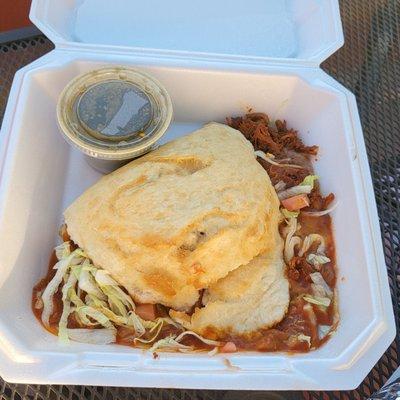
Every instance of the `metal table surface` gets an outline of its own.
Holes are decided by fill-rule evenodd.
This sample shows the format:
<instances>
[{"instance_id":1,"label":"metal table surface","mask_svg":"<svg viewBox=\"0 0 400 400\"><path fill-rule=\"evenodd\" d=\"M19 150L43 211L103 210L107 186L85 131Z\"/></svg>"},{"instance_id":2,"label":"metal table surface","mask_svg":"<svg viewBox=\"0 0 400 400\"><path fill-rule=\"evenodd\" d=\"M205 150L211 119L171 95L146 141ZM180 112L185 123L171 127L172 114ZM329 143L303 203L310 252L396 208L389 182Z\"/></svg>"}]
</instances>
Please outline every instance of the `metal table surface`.
<instances>
[{"instance_id":1,"label":"metal table surface","mask_svg":"<svg viewBox=\"0 0 400 400\"><path fill-rule=\"evenodd\" d=\"M323 69L351 90L357 98L370 164L380 220L380 223L397 328L400 324L399 313L400 291L400 154L400 0L341 0L340 5L346 45L322 64ZM211 400L222 399L226 400L247 399L258 400L276 398L269 392L243 392L148 389L72 386L50 386L9 384L0 379L0 399L6 400L17 399L34 399L75 400L79 399L108 400L126 399L145 400ZM16 70L51 50L54 45L42 35L29 39L0 44L0 122L3 116L9 90L13 76ZM286 399L365 399L381 387L399 364L399 334L396 339L362 383L356 390L337 392L280 392Z\"/></svg>"}]
</instances>

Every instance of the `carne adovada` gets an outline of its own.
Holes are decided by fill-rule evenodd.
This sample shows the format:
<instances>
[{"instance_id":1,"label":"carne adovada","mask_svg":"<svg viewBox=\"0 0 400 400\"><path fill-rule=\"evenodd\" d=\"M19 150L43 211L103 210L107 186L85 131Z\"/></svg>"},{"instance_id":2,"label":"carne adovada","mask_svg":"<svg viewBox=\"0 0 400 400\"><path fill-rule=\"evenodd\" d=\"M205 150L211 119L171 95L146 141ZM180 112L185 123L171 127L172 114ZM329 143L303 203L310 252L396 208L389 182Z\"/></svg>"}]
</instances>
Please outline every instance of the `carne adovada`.
<instances>
[{"instance_id":1,"label":"carne adovada","mask_svg":"<svg viewBox=\"0 0 400 400\"><path fill-rule=\"evenodd\" d=\"M212 353L243 350L304 352L320 347L329 337L337 325L335 255L329 211L335 206L333 193L323 198L311 162L319 149L315 146L305 146L295 130L287 129L285 122L271 123L264 113L253 113L227 120L227 125L212 123L193 133L169 143L102 178L78 198L64 213L65 223L61 230L62 243L56 247L46 276L33 288L32 309L44 327L65 342L70 340L100 344L114 343L147 348L151 351L208 351Z\"/></svg>"}]
</instances>

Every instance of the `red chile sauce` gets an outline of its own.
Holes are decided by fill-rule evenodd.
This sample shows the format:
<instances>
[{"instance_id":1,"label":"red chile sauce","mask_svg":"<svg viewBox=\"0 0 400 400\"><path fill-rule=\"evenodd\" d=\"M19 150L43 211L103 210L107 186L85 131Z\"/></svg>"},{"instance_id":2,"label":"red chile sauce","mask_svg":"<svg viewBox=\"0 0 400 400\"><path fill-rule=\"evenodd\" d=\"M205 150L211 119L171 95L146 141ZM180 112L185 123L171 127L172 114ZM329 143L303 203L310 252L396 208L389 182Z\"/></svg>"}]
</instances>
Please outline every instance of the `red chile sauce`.
<instances>
[{"instance_id":1,"label":"red chile sauce","mask_svg":"<svg viewBox=\"0 0 400 400\"><path fill-rule=\"evenodd\" d=\"M311 337L311 347L316 348L322 345L329 337L319 340L317 329L310 319L310 315L304 311L303 307L307 304L303 299L298 297L298 294L311 293L311 281L308 274L301 274L297 280L291 278L288 273L291 300L288 311L284 319L274 328L260 331L248 338L226 337L224 341L233 341L240 350L306 352L310 350L307 341L290 341L291 336L301 334ZM303 237L309 233L320 233L325 239L327 248L325 253L332 261L323 265L320 271L329 286L334 290L336 281L334 244L332 235L331 220L329 216L315 218L311 217L300 216L298 221L301 225L300 236ZM42 307L38 308L41 294L55 273L53 267L57 261L54 252L51 256L47 275L37 283L33 290L32 301L32 311L41 324ZM316 317L318 325L333 325L335 321L336 309L333 301L326 311L315 305L310 305ZM57 334L58 328L58 323L62 313L61 289L59 289L53 298L54 310L50 318L50 325L47 329L53 334ZM125 327L117 327L117 343L130 346L134 346L135 331L131 328ZM207 349L210 347L205 345L194 337L186 336L182 343L195 346L200 349ZM169 325L163 328L158 338L160 339L167 336L180 333L178 329ZM69 328L76 328L80 327L72 314L69 319L68 324ZM166 311L160 306L159 316L165 315Z\"/></svg>"}]
</instances>

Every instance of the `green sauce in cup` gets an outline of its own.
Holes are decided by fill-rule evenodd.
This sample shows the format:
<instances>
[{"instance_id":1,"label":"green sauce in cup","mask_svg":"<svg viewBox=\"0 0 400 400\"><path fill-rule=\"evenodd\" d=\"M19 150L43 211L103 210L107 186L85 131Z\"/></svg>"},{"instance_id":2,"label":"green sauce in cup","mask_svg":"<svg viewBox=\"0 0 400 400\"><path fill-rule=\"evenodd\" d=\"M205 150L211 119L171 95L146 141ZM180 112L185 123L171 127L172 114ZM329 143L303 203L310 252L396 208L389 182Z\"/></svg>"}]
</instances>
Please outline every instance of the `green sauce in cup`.
<instances>
[{"instance_id":1,"label":"green sauce in cup","mask_svg":"<svg viewBox=\"0 0 400 400\"><path fill-rule=\"evenodd\" d=\"M103 172L109 172L126 162L151 150L169 127L173 114L171 100L166 90L157 80L146 74L131 68L121 67L111 67L92 71L77 77L66 86L60 96L57 107L57 116L60 129L66 140L88 156L88 162L95 168Z\"/></svg>"}]
</instances>

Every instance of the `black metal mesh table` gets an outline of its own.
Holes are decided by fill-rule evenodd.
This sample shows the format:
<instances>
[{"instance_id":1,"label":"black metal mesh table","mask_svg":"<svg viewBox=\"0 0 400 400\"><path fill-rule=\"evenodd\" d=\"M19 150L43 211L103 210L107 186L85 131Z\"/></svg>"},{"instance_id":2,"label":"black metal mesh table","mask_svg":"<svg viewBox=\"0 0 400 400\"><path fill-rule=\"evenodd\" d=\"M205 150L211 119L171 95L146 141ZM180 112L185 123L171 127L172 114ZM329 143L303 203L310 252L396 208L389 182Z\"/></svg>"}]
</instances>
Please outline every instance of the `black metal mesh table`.
<instances>
[{"instance_id":1,"label":"black metal mesh table","mask_svg":"<svg viewBox=\"0 0 400 400\"><path fill-rule=\"evenodd\" d=\"M357 97L360 114L363 127L378 207L382 235L396 322L399 327L400 277L400 92L400 0L341 0L340 4L345 36L345 46L323 64L323 68L352 91ZM233 400L257 400L273 398L269 392L243 392L141 389L71 386L49 386L8 384L0 379L0 400L33 399L76 400L80 399L107 400L127 399L144 400L214 400L218 399ZM53 46L43 35L26 40L22 40L0 45L0 121L2 119L12 78L16 70L51 50ZM399 364L398 350L400 343L399 335L357 390L344 392L312 392L280 393L285 397L291 399L364 399L381 387Z\"/></svg>"}]
</instances>

